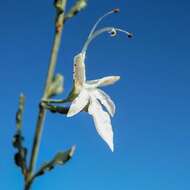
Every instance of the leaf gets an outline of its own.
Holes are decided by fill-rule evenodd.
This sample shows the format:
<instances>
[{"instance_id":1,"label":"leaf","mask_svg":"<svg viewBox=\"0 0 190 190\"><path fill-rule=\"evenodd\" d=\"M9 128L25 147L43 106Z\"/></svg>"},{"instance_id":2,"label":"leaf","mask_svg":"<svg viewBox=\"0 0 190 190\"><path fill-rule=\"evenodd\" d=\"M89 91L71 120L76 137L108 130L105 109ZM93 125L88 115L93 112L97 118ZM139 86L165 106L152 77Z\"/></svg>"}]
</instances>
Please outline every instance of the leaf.
<instances>
[{"instance_id":1,"label":"leaf","mask_svg":"<svg viewBox=\"0 0 190 190\"><path fill-rule=\"evenodd\" d=\"M13 142L12 143L14 148L15 148L19 149L24 139L21 134L21 133L17 131L13 138Z\"/></svg>"},{"instance_id":2,"label":"leaf","mask_svg":"<svg viewBox=\"0 0 190 190\"><path fill-rule=\"evenodd\" d=\"M70 149L65 152L60 152L56 154L54 158L50 161L46 163L45 162L33 177L33 179L44 174L45 174L45 172L49 171L53 169L54 169L55 166L59 165L63 165L69 161L72 157L75 151L76 147L74 146L73 145Z\"/></svg>"},{"instance_id":3,"label":"leaf","mask_svg":"<svg viewBox=\"0 0 190 190\"><path fill-rule=\"evenodd\" d=\"M53 113L55 113L64 114L64 115L68 113L69 109L68 107L57 106L49 104L48 104L44 106L46 107L45 108L49 110Z\"/></svg>"},{"instance_id":4,"label":"leaf","mask_svg":"<svg viewBox=\"0 0 190 190\"><path fill-rule=\"evenodd\" d=\"M61 94L63 92L64 88L63 85L64 87L64 77L60 74L59 74L55 75L55 76L48 89L47 95L48 93L48 98L53 97L53 96Z\"/></svg>"},{"instance_id":5,"label":"leaf","mask_svg":"<svg viewBox=\"0 0 190 190\"><path fill-rule=\"evenodd\" d=\"M55 8L59 11L62 12L64 11L63 6L64 8L64 2L66 1L62 0L55 0L54 3Z\"/></svg>"},{"instance_id":6,"label":"leaf","mask_svg":"<svg viewBox=\"0 0 190 190\"><path fill-rule=\"evenodd\" d=\"M17 152L16 152L14 157L15 163L18 167L20 167L23 174L25 174L27 169L26 162L27 153L27 149L23 146L24 137L20 134L22 133L17 131L18 132L14 135L12 145L13 143L13 148L14 146L17 150Z\"/></svg>"},{"instance_id":7,"label":"leaf","mask_svg":"<svg viewBox=\"0 0 190 190\"><path fill-rule=\"evenodd\" d=\"M75 4L73 6L66 15L64 19L65 21L69 19L70 18L71 18L77 14L87 6L87 0L76 0Z\"/></svg>"},{"instance_id":8,"label":"leaf","mask_svg":"<svg viewBox=\"0 0 190 190\"><path fill-rule=\"evenodd\" d=\"M18 167L21 167L22 171L25 171L26 168L25 167L26 157L27 153L27 149L26 148L22 148L21 150L20 148L20 151L16 153L14 157L15 163Z\"/></svg>"}]
</instances>

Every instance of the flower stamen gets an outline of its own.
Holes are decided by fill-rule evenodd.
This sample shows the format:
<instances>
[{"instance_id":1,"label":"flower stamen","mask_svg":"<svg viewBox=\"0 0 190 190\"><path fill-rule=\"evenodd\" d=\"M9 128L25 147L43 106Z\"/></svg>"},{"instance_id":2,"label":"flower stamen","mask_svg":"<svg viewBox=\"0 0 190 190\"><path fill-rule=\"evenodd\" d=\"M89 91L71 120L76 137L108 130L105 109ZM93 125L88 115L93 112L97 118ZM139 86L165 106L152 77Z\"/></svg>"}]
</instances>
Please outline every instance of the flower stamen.
<instances>
[{"instance_id":1,"label":"flower stamen","mask_svg":"<svg viewBox=\"0 0 190 190\"><path fill-rule=\"evenodd\" d=\"M113 27L105 27L103 28L98 30L93 33L90 38L88 38L83 47L81 53L84 53L85 54L89 45L93 39L95 39L97 37L101 34L105 33L109 33L111 37L112 37L116 36L117 32L121 32L125 34L130 38L134 35L133 34L125 30L119 28Z\"/></svg>"},{"instance_id":2,"label":"flower stamen","mask_svg":"<svg viewBox=\"0 0 190 190\"><path fill-rule=\"evenodd\" d=\"M108 12L99 18L92 28L89 34L88 39L91 38L91 37L95 31L100 22L106 17L114 13L118 13L120 10L117 8L114 9Z\"/></svg>"}]
</instances>

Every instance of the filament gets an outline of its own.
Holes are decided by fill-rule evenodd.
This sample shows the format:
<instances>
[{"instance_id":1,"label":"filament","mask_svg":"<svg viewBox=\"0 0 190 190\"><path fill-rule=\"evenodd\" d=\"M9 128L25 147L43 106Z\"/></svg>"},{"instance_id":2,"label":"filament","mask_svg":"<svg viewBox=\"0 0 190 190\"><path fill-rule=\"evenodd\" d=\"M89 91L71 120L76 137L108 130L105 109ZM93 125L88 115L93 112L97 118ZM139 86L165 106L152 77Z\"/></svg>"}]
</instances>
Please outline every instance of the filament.
<instances>
[{"instance_id":1,"label":"filament","mask_svg":"<svg viewBox=\"0 0 190 190\"><path fill-rule=\"evenodd\" d=\"M91 38L91 37L95 31L99 23L106 17L114 13L120 12L119 11L119 9L114 9L110 11L105 14L97 20L97 21L91 30L89 34L88 39Z\"/></svg>"},{"instance_id":2,"label":"filament","mask_svg":"<svg viewBox=\"0 0 190 190\"><path fill-rule=\"evenodd\" d=\"M111 27L107 27L100 29L92 33L85 43L82 49L82 53L84 53L85 54L89 45L93 39L94 39L98 36L106 32L110 34L111 37L113 37L117 35L117 32L121 32L125 34L130 38L133 36L132 33L129 32L119 28Z\"/></svg>"}]
</instances>

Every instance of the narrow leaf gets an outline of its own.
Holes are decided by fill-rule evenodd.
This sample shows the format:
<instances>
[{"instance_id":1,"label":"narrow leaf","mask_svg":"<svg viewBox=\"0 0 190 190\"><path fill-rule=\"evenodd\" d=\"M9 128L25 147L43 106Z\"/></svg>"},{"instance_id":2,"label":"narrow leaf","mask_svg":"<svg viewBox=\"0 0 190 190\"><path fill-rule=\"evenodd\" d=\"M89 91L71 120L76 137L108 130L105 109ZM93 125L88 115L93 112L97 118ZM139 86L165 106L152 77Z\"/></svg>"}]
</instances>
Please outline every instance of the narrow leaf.
<instances>
[{"instance_id":1,"label":"narrow leaf","mask_svg":"<svg viewBox=\"0 0 190 190\"><path fill-rule=\"evenodd\" d=\"M75 151L76 147L74 146L73 145L70 149L65 152L60 152L56 154L54 158L50 161L46 163L45 162L33 177L33 179L44 174L45 174L46 171L50 171L50 170L54 169L55 166L59 165L63 165L69 161L72 157Z\"/></svg>"},{"instance_id":2,"label":"narrow leaf","mask_svg":"<svg viewBox=\"0 0 190 190\"><path fill-rule=\"evenodd\" d=\"M62 93L64 89L64 77L60 74L59 74L55 75L55 76L48 89L47 95L48 93L48 98L52 97L56 95L58 95Z\"/></svg>"}]
</instances>

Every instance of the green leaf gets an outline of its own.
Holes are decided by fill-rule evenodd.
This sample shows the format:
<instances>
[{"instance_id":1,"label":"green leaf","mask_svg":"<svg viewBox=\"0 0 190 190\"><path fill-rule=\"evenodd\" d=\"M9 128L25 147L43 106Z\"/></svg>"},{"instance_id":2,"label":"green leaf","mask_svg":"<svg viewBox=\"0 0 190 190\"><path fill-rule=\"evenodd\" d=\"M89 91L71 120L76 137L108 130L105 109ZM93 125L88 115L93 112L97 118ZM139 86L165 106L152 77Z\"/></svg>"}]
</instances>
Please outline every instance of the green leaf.
<instances>
[{"instance_id":1,"label":"green leaf","mask_svg":"<svg viewBox=\"0 0 190 190\"><path fill-rule=\"evenodd\" d=\"M26 148L22 148L21 150L16 153L14 157L16 165L20 167L21 167L22 171L26 171L24 170L25 168L25 164L26 160L27 150Z\"/></svg>"},{"instance_id":2,"label":"green leaf","mask_svg":"<svg viewBox=\"0 0 190 190\"><path fill-rule=\"evenodd\" d=\"M63 85L64 87L64 78L61 74L57 74L53 79L53 80L50 85L48 89L47 95L48 93L48 98L52 97L53 96L61 94L63 92L64 88Z\"/></svg>"},{"instance_id":3,"label":"green leaf","mask_svg":"<svg viewBox=\"0 0 190 190\"><path fill-rule=\"evenodd\" d=\"M52 105L51 104L47 104L46 103L45 108L49 110L53 113L57 113L66 115L68 113L69 109L69 107L65 107Z\"/></svg>"},{"instance_id":4,"label":"green leaf","mask_svg":"<svg viewBox=\"0 0 190 190\"><path fill-rule=\"evenodd\" d=\"M20 149L21 145L24 140L24 139L21 134L21 133L17 131L13 138L13 142L12 143L14 148L19 149Z\"/></svg>"},{"instance_id":5,"label":"green leaf","mask_svg":"<svg viewBox=\"0 0 190 190\"><path fill-rule=\"evenodd\" d=\"M40 176L44 174L45 174L45 172L49 171L55 168L55 166L59 165L63 165L69 161L72 157L75 151L76 147L74 146L73 145L70 149L65 152L60 152L56 154L54 158L50 161L46 163L45 162L33 177L33 179L36 177Z\"/></svg>"},{"instance_id":6,"label":"green leaf","mask_svg":"<svg viewBox=\"0 0 190 190\"><path fill-rule=\"evenodd\" d=\"M67 14L65 16L64 21L69 20L67 19L71 18L77 14L84 9L85 9L85 8L87 5L87 0L76 0L75 4L74 4Z\"/></svg>"},{"instance_id":7,"label":"green leaf","mask_svg":"<svg viewBox=\"0 0 190 190\"><path fill-rule=\"evenodd\" d=\"M54 6L55 6L57 10L61 12L64 11L63 6L64 8L65 0L54 0Z\"/></svg>"},{"instance_id":8,"label":"green leaf","mask_svg":"<svg viewBox=\"0 0 190 190\"><path fill-rule=\"evenodd\" d=\"M24 137L22 136L20 131L17 131L13 138L13 147L17 149L17 152L16 152L14 157L15 163L18 167L20 167L23 174L25 174L27 169L26 162L27 153L27 149L23 146Z\"/></svg>"}]
</instances>

